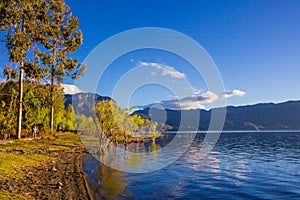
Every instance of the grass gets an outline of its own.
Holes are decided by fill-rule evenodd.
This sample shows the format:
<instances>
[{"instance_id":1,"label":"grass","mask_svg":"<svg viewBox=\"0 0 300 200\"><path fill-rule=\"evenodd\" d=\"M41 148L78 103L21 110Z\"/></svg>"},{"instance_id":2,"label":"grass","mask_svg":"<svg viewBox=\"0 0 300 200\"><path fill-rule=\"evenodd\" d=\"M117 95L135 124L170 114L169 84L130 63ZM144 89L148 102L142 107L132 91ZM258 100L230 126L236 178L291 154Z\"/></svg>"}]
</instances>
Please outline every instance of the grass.
<instances>
[{"instance_id":1,"label":"grass","mask_svg":"<svg viewBox=\"0 0 300 200\"><path fill-rule=\"evenodd\" d=\"M65 134L61 134L57 135L57 137L53 140L49 142L53 144L54 145L56 145L62 147L71 147L82 146L82 143L78 135L76 134L71 133L67 133Z\"/></svg>"},{"instance_id":2,"label":"grass","mask_svg":"<svg viewBox=\"0 0 300 200\"><path fill-rule=\"evenodd\" d=\"M24 200L27 199L25 200L29 199L22 196L23 195L14 194L4 190L0 190L0 199L11 200Z\"/></svg>"},{"instance_id":3,"label":"grass","mask_svg":"<svg viewBox=\"0 0 300 200\"><path fill-rule=\"evenodd\" d=\"M12 153L5 153L1 152L0 155L0 180L4 180L10 178L18 178L22 176L23 169L26 167L34 166L39 165L44 161L48 160L51 158L49 156L36 154L30 154L24 155Z\"/></svg>"},{"instance_id":4,"label":"grass","mask_svg":"<svg viewBox=\"0 0 300 200\"><path fill-rule=\"evenodd\" d=\"M65 133L63 134L58 134L55 136L49 136L49 137L37 140L22 140L18 141L18 140L12 143L2 144L0 144L0 149L11 151L22 151L27 152L39 150L46 150L50 151L63 150L69 149L71 147L81 146L82 144L80 139L77 134L69 133Z\"/></svg>"},{"instance_id":5,"label":"grass","mask_svg":"<svg viewBox=\"0 0 300 200\"><path fill-rule=\"evenodd\" d=\"M48 152L61 150L65 150L69 149L73 147L82 146L82 143L78 135L73 133L61 133L54 136L50 136L46 138L33 140L17 140L11 143L4 144L0 144L0 181L15 178L19 178L23 176L24 170L26 167L30 167L42 165L45 161L54 160L56 159L44 153L39 155L40 150ZM1 190L0 188L0 199L26 199L18 194L9 193L9 191Z\"/></svg>"}]
</instances>

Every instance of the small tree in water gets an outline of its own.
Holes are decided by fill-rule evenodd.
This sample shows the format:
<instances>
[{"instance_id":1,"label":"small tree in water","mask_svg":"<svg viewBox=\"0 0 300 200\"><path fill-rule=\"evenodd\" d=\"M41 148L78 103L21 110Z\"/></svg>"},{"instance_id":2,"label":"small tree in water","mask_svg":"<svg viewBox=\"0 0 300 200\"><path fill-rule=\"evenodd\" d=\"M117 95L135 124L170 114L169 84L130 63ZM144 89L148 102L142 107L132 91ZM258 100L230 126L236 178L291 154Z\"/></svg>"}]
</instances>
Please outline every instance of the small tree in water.
<instances>
[{"instance_id":1,"label":"small tree in water","mask_svg":"<svg viewBox=\"0 0 300 200\"><path fill-rule=\"evenodd\" d=\"M147 136L155 139L159 134L157 130L158 123L151 123L150 119L145 119L138 115L131 116L128 109L122 109L116 105L115 101L110 100L106 101L101 101L97 103L96 109L96 113L100 128L103 133L111 140L117 143L119 142L126 143L130 141L130 138L135 137L144 140L144 137Z\"/></svg>"}]
</instances>

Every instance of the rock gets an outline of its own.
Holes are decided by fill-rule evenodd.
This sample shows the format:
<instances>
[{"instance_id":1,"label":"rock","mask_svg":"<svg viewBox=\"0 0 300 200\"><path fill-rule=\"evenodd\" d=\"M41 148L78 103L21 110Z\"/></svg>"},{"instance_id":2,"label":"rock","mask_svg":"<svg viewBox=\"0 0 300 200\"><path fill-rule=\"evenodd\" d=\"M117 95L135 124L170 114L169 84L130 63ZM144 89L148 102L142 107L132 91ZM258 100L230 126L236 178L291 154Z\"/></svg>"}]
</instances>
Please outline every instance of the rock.
<instances>
[{"instance_id":1,"label":"rock","mask_svg":"<svg viewBox=\"0 0 300 200\"><path fill-rule=\"evenodd\" d=\"M62 188L63 184L62 182L57 182L57 188L60 189Z\"/></svg>"},{"instance_id":2,"label":"rock","mask_svg":"<svg viewBox=\"0 0 300 200\"><path fill-rule=\"evenodd\" d=\"M51 171L57 171L57 170L54 165L51 169Z\"/></svg>"}]
</instances>

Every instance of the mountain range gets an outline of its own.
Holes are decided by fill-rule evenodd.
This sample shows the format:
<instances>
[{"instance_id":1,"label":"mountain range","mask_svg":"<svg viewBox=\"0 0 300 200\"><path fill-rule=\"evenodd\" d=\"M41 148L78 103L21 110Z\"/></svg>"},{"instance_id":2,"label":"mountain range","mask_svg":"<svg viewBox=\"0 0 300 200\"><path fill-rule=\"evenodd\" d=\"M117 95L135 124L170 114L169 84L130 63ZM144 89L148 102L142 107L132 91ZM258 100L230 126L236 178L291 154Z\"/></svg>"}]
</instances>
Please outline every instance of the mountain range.
<instances>
[{"instance_id":1,"label":"mountain range","mask_svg":"<svg viewBox=\"0 0 300 200\"><path fill-rule=\"evenodd\" d=\"M235 106L230 106L226 107L226 117L224 125L224 130L300 130L300 101L290 101L282 103L264 103L252 105L233 107ZM175 110L167 109L163 110L158 108L151 108L151 112L149 114L150 108L135 111L133 114L137 114L155 121L159 122L163 131L176 131L179 127L182 115L186 116L187 121L185 124L181 124L181 128L185 130L190 130L189 117L191 122L194 116L200 115L200 121L198 126L198 130L207 130L210 122L211 114L213 109L209 110L198 109L190 110ZM90 116L90 112L94 107L95 103L102 100L112 100L111 98L92 93L79 93L75 94L65 94L65 107L72 103L76 114L85 114L86 116ZM218 109L220 108L213 108Z\"/></svg>"},{"instance_id":2,"label":"mountain range","mask_svg":"<svg viewBox=\"0 0 300 200\"><path fill-rule=\"evenodd\" d=\"M91 115L91 111L94 109L95 105L98 101L107 100L112 100L110 97L102 96L99 95L94 93L78 93L74 94L65 94L65 109L70 103L74 107L75 113L79 115L83 114L88 117Z\"/></svg>"},{"instance_id":3,"label":"mountain range","mask_svg":"<svg viewBox=\"0 0 300 200\"><path fill-rule=\"evenodd\" d=\"M226 117L223 130L300 130L300 101L290 101L276 104L272 103L263 103L254 105L242 106L235 107L231 106L226 107ZM192 118L194 116L200 115L200 120L198 130L207 130L210 122L211 114L213 109L208 111L199 109L193 110L162 110L155 108L151 108L151 112L149 115L149 108L145 109L136 111L134 114L138 114L145 117L151 118L152 120L160 122L165 120L158 117L164 115L165 112L167 117L166 117L164 130L173 131L178 130L181 118L181 115L186 116ZM189 124L185 124L180 126L185 130L189 130Z\"/></svg>"}]
</instances>

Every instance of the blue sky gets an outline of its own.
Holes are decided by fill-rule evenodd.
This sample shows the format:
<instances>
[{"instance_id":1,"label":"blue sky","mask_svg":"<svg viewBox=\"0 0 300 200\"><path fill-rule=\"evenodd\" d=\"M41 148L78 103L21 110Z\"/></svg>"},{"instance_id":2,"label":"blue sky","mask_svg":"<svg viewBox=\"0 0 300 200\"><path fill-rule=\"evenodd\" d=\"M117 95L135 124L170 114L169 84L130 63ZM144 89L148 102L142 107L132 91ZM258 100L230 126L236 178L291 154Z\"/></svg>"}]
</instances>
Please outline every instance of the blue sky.
<instances>
[{"instance_id":1,"label":"blue sky","mask_svg":"<svg viewBox=\"0 0 300 200\"><path fill-rule=\"evenodd\" d=\"M246 95L234 95L226 100L229 105L238 105L253 104L261 102L281 102L289 100L300 100L300 1L210 1L190 0L186 1L172 0L160 1L132 0L124 1L98 0L78 1L66 0L75 15L79 17L81 29L84 35L84 43L75 55L82 60L100 43L111 36L130 29L144 27L161 27L178 31L192 38L205 48L216 64L222 76L226 90L231 91L244 91ZM172 68L176 71L185 74L197 94L208 95L208 91L202 79L194 73L192 67L184 60L167 52L155 50L142 50L123 55L113 63L107 71L107 77L103 79L103 83L100 82L97 91L102 95L110 95L114 85L122 75L143 62L149 65L153 63ZM130 104L143 105L156 101L171 100L172 93L166 89L154 85L141 88L133 94L130 100ZM150 72L162 75L162 68L153 68Z\"/></svg>"}]
</instances>

